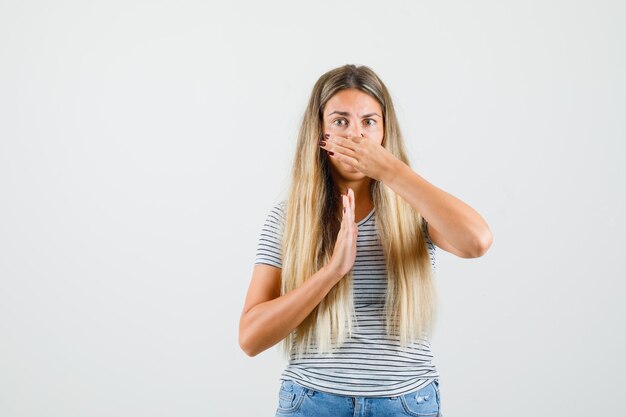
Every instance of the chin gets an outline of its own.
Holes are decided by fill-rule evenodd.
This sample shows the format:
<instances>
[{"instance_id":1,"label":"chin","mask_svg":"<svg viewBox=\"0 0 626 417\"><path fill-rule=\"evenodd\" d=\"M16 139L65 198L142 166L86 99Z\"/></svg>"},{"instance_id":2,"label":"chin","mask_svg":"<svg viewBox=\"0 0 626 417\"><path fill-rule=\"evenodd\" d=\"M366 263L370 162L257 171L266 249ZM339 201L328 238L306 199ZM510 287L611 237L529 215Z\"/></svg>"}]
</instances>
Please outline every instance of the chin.
<instances>
[{"instance_id":1,"label":"chin","mask_svg":"<svg viewBox=\"0 0 626 417\"><path fill-rule=\"evenodd\" d=\"M333 164L333 170L342 177L347 180L359 180L365 178L366 176L355 168L347 164L342 162L343 163Z\"/></svg>"},{"instance_id":2,"label":"chin","mask_svg":"<svg viewBox=\"0 0 626 417\"><path fill-rule=\"evenodd\" d=\"M341 163L342 166L341 167L342 171L348 173L357 173L361 175L363 175L358 170L350 165L345 163Z\"/></svg>"},{"instance_id":3,"label":"chin","mask_svg":"<svg viewBox=\"0 0 626 417\"><path fill-rule=\"evenodd\" d=\"M362 179L366 177L364 174L359 171L351 168L341 169L341 174L347 179L353 180Z\"/></svg>"}]
</instances>

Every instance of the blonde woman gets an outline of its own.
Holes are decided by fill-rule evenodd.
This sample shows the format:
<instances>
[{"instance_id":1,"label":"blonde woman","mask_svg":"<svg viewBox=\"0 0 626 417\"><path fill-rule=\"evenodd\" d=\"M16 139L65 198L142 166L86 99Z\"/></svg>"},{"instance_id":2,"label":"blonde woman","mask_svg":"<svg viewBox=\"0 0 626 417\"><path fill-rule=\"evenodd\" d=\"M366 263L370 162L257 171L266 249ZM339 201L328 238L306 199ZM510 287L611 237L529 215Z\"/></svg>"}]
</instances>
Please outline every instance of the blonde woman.
<instances>
[{"instance_id":1,"label":"blonde woman","mask_svg":"<svg viewBox=\"0 0 626 417\"><path fill-rule=\"evenodd\" d=\"M276 416L442 416L438 372L434 364L429 342L436 316L435 246L465 259L482 256L490 246L493 238L487 224L476 211L455 197L431 184L411 169L390 95L380 78L367 66L345 65L323 74L315 84L301 124L287 198L270 209L260 234L253 273L240 320L239 343L246 355L254 356L280 342L288 363L281 376Z\"/></svg>"}]
</instances>

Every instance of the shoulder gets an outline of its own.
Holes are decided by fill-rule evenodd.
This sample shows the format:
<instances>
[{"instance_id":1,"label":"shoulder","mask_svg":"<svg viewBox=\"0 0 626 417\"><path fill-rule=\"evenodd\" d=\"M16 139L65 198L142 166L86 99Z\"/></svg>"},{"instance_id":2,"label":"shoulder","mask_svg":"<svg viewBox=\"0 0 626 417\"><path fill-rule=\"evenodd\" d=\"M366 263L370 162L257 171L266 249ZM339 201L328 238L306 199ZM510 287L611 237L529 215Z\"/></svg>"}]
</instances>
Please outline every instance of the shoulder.
<instances>
[{"instance_id":1,"label":"shoulder","mask_svg":"<svg viewBox=\"0 0 626 417\"><path fill-rule=\"evenodd\" d=\"M269 209L266 216L265 224L267 225L282 226L284 223L286 208L286 200L281 200L274 203Z\"/></svg>"},{"instance_id":2,"label":"shoulder","mask_svg":"<svg viewBox=\"0 0 626 417\"><path fill-rule=\"evenodd\" d=\"M278 201L275 205L275 208L279 209L280 211L284 213L286 209L287 204L287 200L286 199Z\"/></svg>"},{"instance_id":3,"label":"shoulder","mask_svg":"<svg viewBox=\"0 0 626 417\"><path fill-rule=\"evenodd\" d=\"M272 208L271 211L280 218L281 221L284 221L285 216L287 207L287 201L285 200L281 200L277 202L276 202Z\"/></svg>"}]
</instances>

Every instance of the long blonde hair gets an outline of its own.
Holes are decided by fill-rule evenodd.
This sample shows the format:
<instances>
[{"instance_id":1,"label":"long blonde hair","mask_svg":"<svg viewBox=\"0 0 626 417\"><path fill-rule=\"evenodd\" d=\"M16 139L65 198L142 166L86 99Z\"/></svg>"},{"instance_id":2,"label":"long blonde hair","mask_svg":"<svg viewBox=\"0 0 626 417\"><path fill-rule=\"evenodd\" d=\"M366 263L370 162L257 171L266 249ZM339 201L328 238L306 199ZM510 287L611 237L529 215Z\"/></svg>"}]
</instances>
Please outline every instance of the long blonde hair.
<instances>
[{"instance_id":1,"label":"long blonde hair","mask_svg":"<svg viewBox=\"0 0 626 417\"><path fill-rule=\"evenodd\" d=\"M327 153L317 145L323 133L322 111L328 100L338 91L348 88L356 88L372 96L380 103L383 113L384 134L382 146L400 160L410 166L391 98L386 87L376 74L366 66L345 65L329 71L321 76L314 86L300 127L285 211L285 222L282 240L283 256L281 294L285 294L301 285L330 260L341 221L341 198L332 179ZM436 314L437 295L426 241L422 233L423 217L384 183L371 179L370 191L375 209L376 228L384 252L387 269L387 292L384 309L388 336L398 335L403 348L413 341L430 337ZM351 335L354 310L352 286L353 274L352 269L329 292L305 320L282 341L281 350L287 356L293 352L298 358L306 352L329 353Z\"/></svg>"}]
</instances>

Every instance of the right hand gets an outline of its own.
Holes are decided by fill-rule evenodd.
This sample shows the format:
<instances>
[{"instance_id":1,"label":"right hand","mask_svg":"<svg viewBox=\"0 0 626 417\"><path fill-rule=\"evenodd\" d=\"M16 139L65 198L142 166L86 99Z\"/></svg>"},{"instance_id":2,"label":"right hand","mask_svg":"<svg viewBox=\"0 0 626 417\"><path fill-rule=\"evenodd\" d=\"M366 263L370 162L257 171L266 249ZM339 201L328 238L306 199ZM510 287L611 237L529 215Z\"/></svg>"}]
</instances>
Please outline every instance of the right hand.
<instances>
[{"instance_id":1,"label":"right hand","mask_svg":"<svg viewBox=\"0 0 626 417\"><path fill-rule=\"evenodd\" d=\"M357 226L355 220L355 202L354 191L349 187L347 194L342 194L343 212L341 225L334 247L332 256L329 262L328 266L339 274L343 278L352 268L356 258Z\"/></svg>"}]
</instances>

